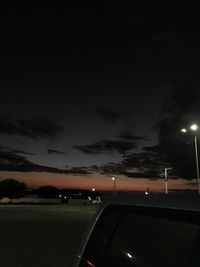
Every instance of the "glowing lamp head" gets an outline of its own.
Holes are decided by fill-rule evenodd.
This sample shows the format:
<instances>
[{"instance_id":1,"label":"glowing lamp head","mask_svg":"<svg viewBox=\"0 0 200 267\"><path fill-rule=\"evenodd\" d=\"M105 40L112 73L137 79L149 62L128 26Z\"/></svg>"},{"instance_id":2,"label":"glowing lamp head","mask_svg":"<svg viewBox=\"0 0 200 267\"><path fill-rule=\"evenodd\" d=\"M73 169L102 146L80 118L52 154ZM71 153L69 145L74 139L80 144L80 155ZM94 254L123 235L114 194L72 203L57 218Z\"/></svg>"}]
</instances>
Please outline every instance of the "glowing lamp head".
<instances>
[{"instance_id":1,"label":"glowing lamp head","mask_svg":"<svg viewBox=\"0 0 200 267\"><path fill-rule=\"evenodd\" d=\"M112 179L114 182L116 178L114 177L112 177Z\"/></svg>"},{"instance_id":2,"label":"glowing lamp head","mask_svg":"<svg viewBox=\"0 0 200 267\"><path fill-rule=\"evenodd\" d=\"M128 252L124 252L124 253L129 259L133 261L137 259L135 258L133 254L132 256L132 254Z\"/></svg>"},{"instance_id":3,"label":"glowing lamp head","mask_svg":"<svg viewBox=\"0 0 200 267\"><path fill-rule=\"evenodd\" d=\"M196 124L192 124L194 125L191 125L190 129L194 131L197 131L198 127Z\"/></svg>"},{"instance_id":4,"label":"glowing lamp head","mask_svg":"<svg viewBox=\"0 0 200 267\"><path fill-rule=\"evenodd\" d=\"M181 128L181 132L186 133L187 131L184 127L182 130Z\"/></svg>"},{"instance_id":5,"label":"glowing lamp head","mask_svg":"<svg viewBox=\"0 0 200 267\"><path fill-rule=\"evenodd\" d=\"M128 258L132 259L134 257L129 253L127 253Z\"/></svg>"}]
</instances>

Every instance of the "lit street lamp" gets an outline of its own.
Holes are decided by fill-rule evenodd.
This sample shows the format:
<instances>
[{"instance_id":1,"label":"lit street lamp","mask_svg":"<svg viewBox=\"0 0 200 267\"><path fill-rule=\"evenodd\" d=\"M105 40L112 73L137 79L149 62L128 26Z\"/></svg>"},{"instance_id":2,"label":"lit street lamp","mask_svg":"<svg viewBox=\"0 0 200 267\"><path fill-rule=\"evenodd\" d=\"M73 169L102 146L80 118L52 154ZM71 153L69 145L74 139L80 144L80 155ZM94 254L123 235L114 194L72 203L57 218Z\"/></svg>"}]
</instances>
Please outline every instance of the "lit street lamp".
<instances>
[{"instance_id":1,"label":"lit street lamp","mask_svg":"<svg viewBox=\"0 0 200 267\"><path fill-rule=\"evenodd\" d=\"M181 132L186 133L187 131L184 127L182 130L181 128Z\"/></svg>"},{"instance_id":2,"label":"lit street lamp","mask_svg":"<svg viewBox=\"0 0 200 267\"><path fill-rule=\"evenodd\" d=\"M112 177L113 185L113 189L114 195L116 192L116 179L117 181L116 177Z\"/></svg>"},{"instance_id":3,"label":"lit street lamp","mask_svg":"<svg viewBox=\"0 0 200 267\"><path fill-rule=\"evenodd\" d=\"M197 176L198 190L199 195L200 193L200 184L199 169L199 163L198 154L198 150L197 137L195 133L194 138L195 151L196 163L196 168ZM194 125L191 125L190 129L195 132L198 130L198 126L196 124L192 124ZM187 133L187 129L184 128L180 130L184 133Z\"/></svg>"}]
</instances>

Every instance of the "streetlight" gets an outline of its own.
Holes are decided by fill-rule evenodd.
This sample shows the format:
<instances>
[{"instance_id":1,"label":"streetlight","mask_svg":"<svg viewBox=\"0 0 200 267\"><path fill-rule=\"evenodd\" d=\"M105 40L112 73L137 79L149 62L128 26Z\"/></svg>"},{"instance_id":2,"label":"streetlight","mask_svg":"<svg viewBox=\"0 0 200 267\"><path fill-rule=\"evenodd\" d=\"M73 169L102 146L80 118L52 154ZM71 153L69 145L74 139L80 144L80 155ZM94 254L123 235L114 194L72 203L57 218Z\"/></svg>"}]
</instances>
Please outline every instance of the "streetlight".
<instances>
[{"instance_id":1,"label":"streetlight","mask_svg":"<svg viewBox=\"0 0 200 267\"><path fill-rule=\"evenodd\" d=\"M94 188L92 188L92 192L95 192L97 190Z\"/></svg>"},{"instance_id":2,"label":"streetlight","mask_svg":"<svg viewBox=\"0 0 200 267\"><path fill-rule=\"evenodd\" d=\"M200 195L200 183L199 168L199 163L198 154L198 150L197 137L195 133L194 138L195 149L196 165L197 178L198 188L198 192ZM194 124L190 126L190 129L195 132L198 130L198 126L195 124ZM187 133L187 129L184 128L180 130L184 133Z\"/></svg>"},{"instance_id":3,"label":"streetlight","mask_svg":"<svg viewBox=\"0 0 200 267\"><path fill-rule=\"evenodd\" d=\"M190 129L194 131L197 131L198 130L198 126L196 124L192 124L194 125L191 125Z\"/></svg>"},{"instance_id":4,"label":"streetlight","mask_svg":"<svg viewBox=\"0 0 200 267\"><path fill-rule=\"evenodd\" d=\"M187 131L184 127L182 130L181 128L181 132L186 133Z\"/></svg>"},{"instance_id":5,"label":"streetlight","mask_svg":"<svg viewBox=\"0 0 200 267\"><path fill-rule=\"evenodd\" d=\"M112 177L113 185L113 191L115 195L116 192L116 177Z\"/></svg>"}]
</instances>

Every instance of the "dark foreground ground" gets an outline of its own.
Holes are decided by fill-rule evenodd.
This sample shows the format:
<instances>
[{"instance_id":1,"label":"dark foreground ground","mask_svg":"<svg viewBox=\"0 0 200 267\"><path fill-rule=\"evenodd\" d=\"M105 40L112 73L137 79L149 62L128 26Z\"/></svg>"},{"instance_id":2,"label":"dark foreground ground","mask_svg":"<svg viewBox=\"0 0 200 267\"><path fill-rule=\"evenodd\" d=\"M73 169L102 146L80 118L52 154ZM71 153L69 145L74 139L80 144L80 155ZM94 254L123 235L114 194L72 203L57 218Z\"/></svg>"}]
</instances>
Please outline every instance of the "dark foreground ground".
<instances>
[{"instance_id":1,"label":"dark foreground ground","mask_svg":"<svg viewBox=\"0 0 200 267\"><path fill-rule=\"evenodd\" d=\"M70 206L66 205L18 206L4 206L0 205L0 266L5 267L46 267L44 266L53 267L71 267L82 237L92 217L96 210L96 206Z\"/></svg>"}]
</instances>

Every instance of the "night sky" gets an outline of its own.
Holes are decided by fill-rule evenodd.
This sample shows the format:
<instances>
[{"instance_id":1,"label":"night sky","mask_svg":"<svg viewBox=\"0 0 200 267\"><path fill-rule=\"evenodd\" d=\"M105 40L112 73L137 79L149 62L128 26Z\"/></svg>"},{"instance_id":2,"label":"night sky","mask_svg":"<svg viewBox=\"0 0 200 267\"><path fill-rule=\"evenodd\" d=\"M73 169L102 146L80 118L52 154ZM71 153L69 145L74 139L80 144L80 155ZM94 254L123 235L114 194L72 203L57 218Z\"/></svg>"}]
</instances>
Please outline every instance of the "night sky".
<instances>
[{"instance_id":1,"label":"night sky","mask_svg":"<svg viewBox=\"0 0 200 267\"><path fill-rule=\"evenodd\" d=\"M117 177L117 190L144 190L149 186L151 190L164 190L163 169L172 165L170 184L171 188L196 188L195 177L195 162L192 132L186 135L180 134L180 129L194 123L200 124L200 81L199 77L200 47L200 5L197 0L184 3L162 1L162 5L158 2L141 1L132 8L125 6L98 6L66 8L57 7L49 8L1 8L0 75L1 96L0 101L0 179L13 178L23 181L30 186L52 185L60 187L112 189L112 176Z\"/></svg>"}]
</instances>

